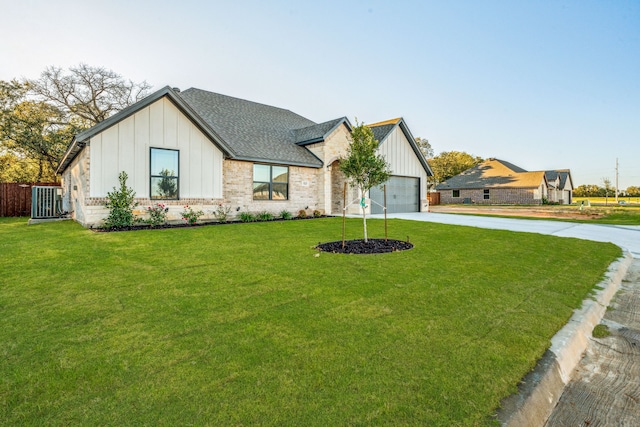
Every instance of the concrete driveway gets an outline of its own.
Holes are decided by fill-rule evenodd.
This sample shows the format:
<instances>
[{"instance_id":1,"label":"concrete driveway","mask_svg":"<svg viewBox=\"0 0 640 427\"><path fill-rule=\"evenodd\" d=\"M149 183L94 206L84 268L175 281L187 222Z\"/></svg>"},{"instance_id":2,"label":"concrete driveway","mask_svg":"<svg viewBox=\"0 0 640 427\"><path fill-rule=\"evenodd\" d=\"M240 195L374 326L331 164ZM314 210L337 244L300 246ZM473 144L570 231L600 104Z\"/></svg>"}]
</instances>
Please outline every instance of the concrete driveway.
<instances>
[{"instance_id":1,"label":"concrete driveway","mask_svg":"<svg viewBox=\"0 0 640 427\"><path fill-rule=\"evenodd\" d=\"M435 213L429 212L413 213L389 214L387 218L396 218L410 220L432 222L455 225L468 226L491 229L509 230L519 232L527 232L544 234L562 237L570 237L603 242L611 242L630 252L634 258L640 258L640 226L623 226L586 224L545 220L535 220L466 215ZM378 214L369 216L373 218L383 218L383 215Z\"/></svg>"},{"instance_id":2,"label":"concrete driveway","mask_svg":"<svg viewBox=\"0 0 640 427\"><path fill-rule=\"evenodd\" d=\"M546 364L544 356L536 369L522 382L531 386L506 400L516 401L515 408L503 407L498 417L502 424L508 426L554 427L577 426L640 426L640 227L584 224L546 220L532 220L435 213L408 213L404 214L389 214L389 218L434 222L454 225L537 233L563 237L570 237L603 242L611 242L630 252L634 259L622 280L612 281L610 285L612 294L621 284L621 289L612 300L603 299L592 305L595 310L577 310L571 320L552 340L552 348L547 353L562 364L571 358L566 355L572 352L583 355L579 362L571 362L573 372L569 381L550 385L556 377L558 368ZM603 338L593 338L590 332L598 321L609 327L611 335ZM589 313L596 313L598 309L603 314L591 319ZM379 219L383 215L371 215Z\"/></svg>"}]
</instances>

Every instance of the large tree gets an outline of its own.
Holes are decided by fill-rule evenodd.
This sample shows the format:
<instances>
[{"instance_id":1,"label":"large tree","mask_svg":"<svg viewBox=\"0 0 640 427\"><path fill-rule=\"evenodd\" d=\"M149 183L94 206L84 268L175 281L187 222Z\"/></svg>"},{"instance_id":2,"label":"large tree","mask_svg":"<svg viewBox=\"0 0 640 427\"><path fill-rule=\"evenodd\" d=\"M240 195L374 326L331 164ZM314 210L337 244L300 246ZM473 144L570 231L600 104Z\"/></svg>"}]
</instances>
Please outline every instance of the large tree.
<instances>
[{"instance_id":1,"label":"large tree","mask_svg":"<svg viewBox=\"0 0 640 427\"><path fill-rule=\"evenodd\" d=\"M604 197L605 189L596 185L591 184L589 185L584 184L575 188L573 192L575 197Z\"/></svg>"},{"instance_id":2,"label":"large tree","mask_svg":"<svg viewBox=\"0 0 640 427\"><path fill-rule=\"evenodd\" d=\"M427 159L432 158L434 155L434 151L429 141L420 137L415 137L415 141L424 157Z\"/></svg>"},{"instance_id":3,"label":"large tree","mask_svg":"<svg viewBox=\"0 0 640 427\"><path fill-rule=\"evenodd\" d=\"M383 184L389 179L391 172L388 164L383 156L377 153L378 142L375 138L372 130L363 123L358 123L356 119L356 124L351 133L351 142L348 148L347 157L340 160L340 170L345 174L351 185L357 188L361 196L361 205L363 216L364 242L368 242L366 216L366 194L372 187Z\"/></svg>"},{"instance_id":4,"label":"large tree","mask_svg":"<svg viewBox=\"0 0 640 427\"><path fill-rule=\"evenodd\" d=\"M459 174L464 171L482 162L482 158L478 156L474 156L465 152L453 151L443 152L429 160L429 164L434 172L434 176L429 178L430 181L435 184L442 182L449 178Z\"/></svg>"},{"instance_id":5,"label":"large tree","mask_svg":"<svg viewBox=\"0 0 640 427\"><path fill-rule=\"evenodd\" d=\"M25 171L36 172L29 176L29 181L55 180L55 169L75 129L67 123L64 117L64 113L54 106L44 102L29 100L27 94L26 85L14 82L0 82L0 148L4 153L4 170L11 169L15 171L21 171L19 179L26 179ZM26 166L38 163L37 172ZM25 162L25 165L12 165L13 162Z\"/></svg>"},{"instance_id":6,"label":"large tree","mask_svg":"<svg viewBox=\"0 0 640 427\"><path fill-rule=\"evenodd\" d=\"M138 83L128 80L111 70L101 67L94 67L82 63L77 66L71 67L66 71L58 67L48 67L41 75L39 79L26 81L30 92L42 101L52 104L66 113L68 117L77 119L80 125L90 127L104 120L119 111L145 97L148 93L151 86L145 81Z\"/></svg>"},{"instance_id":7,"label":"large tree","mask_svg":"<svg viewBox=\"0 0 640 427\"><path fill-rule=\"evenodd\" d=\"M136 83L126 80L116 73L101 67L92 67L85 64L81 64L66 71L56 67L49 67L42 74L39 79L22 81L14 80L8 82L0 81L0 152L3 156L2 168L2 179L25 179L28 175L28 181L55 180L55 170L72 136L79 131L99 123L118 111L136 102L147 95L150 87L146 82ZM33 170L34 161L38 164L37 172L30 174ZM25 165L14 165L13 162L25 162Z\"/></svg>"},{"instance_id":8,"label":"large tree","mask_svg":"<svg viewBox=\"0 0 640 427\"><path fill-rule=\"evenodd\" d=\"M629 197L630 196L635 197L640 196L640 187L636 186L631 186L626 189L626 192Z\"/></svg>"}]
</instances>

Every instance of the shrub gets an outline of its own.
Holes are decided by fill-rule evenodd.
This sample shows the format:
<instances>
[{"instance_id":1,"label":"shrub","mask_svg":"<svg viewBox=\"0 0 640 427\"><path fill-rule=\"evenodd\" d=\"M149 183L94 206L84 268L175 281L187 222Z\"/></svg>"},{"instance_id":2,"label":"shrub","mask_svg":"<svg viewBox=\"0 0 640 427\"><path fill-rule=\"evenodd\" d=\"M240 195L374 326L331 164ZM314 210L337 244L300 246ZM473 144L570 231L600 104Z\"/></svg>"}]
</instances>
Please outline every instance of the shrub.
<instances>
[{"instance_id":1,"label":"shrub","mask_svg":"<svg viewBox=\"0 0 640 427\"><path fill-rule=\"evenodd\" d=\"M204 215L204 213L202 210L194 211L190 206L186 205L185 209L182 213L182 219L186 221L189 225L195 225L200 217Z\"/></svg>"},{"instance_id":2,"label":"shrub","mask_svg":"<svg viewBox=\"0 0 640 427\"><path fill-rule=\"evenodd\" d=\"M258 221L267 221L272 220L274 219L274 215L271 213L267 211L260 211L256 216Z\"/></svg>"},{"instance_id":3,"label":"shrub","mask_svg":"<svg viewBox=\"0 0 640 427\"><path fill-rule=\"evenodd\" d=\"M288 211L286 210L282 210L279 214L280 218L287 220L292 218L292 214Z\"/></svg>"},{"instance_id":4,"label":"shrub","mask_svg":"<svg viewBox=\"0 0 640 427\"><path fill-rule=\"evenodd\" d=\"M321 211L317 210L314 210L313 212L313 216L316 218L318 218L322 216L322 215Z\"/></svg>"},{"instance_id":5,"label":"shrub","mask_svg":"<svg viewBox=\"0 0 640 427\"><path fill-rule=\"evenodd\" d=\"M167 219L167 215L169 208L165 206L165 205L161 203L157 203L156 205L147 207L147 210L149 214L149 218L142 221L147 224L148 224L152 227L162 225L166 223Z\"/></svg>"},{"instance_id":6,"label":"shrub","mask_svg":"<svg viewBox=\"0 0 640 427\"><path fill-rule=\"evenodd\" d=\"M231 208L223 205L224 204L219 204L215 211L213 213L214 217L216 218L218 222L222 223L226 223L228 220L228 218Z\"/></svg>"},{"instance_id":7,"label":"shrub","mask_svg":"<svg viewBox=\"0 0 640 427\"><path fill-rule=\"evenodd\" d=\"M302 209L298 212L298 217L301 218L306 218L307 216L306 210Z\"/></svg>"},{"instance_id":8,"label":"shrub","mask_svg":"<svg viewBox=\"0 0 640 427\"><path fill-rule=\"evenodd\" d=\"M241 212L239 216L240 217L240 221L245 223L249 222L253 222L257 219L256 218L252 213L248 212L244 211L246 212Z\"/></svg>"},{"instance_id":9,"label":"shrub","mask_svg":"<svg viewBox=\"0 0 640 427\"><path fill-rule=\"evenodd\" d=\"M110 210L109 214L105 221L105 226L109 228L120 228L132 226L134 223L133 209L139 204L134 201L135 197L135 193L132 188L127 187L126 183L128 176L126 172L122 171L119 175L120 189L114 187L112 192L107 193L105 206Z\"/></svg>"}]
</instances>

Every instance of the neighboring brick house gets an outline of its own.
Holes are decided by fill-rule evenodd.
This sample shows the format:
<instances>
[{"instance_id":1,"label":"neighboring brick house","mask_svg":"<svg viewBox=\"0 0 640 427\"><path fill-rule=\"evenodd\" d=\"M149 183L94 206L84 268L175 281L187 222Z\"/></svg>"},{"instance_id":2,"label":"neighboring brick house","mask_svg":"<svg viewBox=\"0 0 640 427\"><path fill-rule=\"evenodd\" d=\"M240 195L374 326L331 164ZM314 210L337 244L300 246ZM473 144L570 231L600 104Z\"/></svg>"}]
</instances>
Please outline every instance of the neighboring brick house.
<instances>
[{"instance_id":1,"label":"neighboring brick house","mask_svg":"<svg viewBox=\"0 0 640 427\"><path fill-rule=\"evenodd\" d=\"M295 215L300 210L342 213L344 178L339 170L339 159L347 153L352 126L346 116L318 124L288 110L192 88L181 92L167 86L91 128L74 136L57 171L62 177L63 208L71 212L74 219L86 226L100 225L109 213L104 205L107 192L118 186L118 175L124 170L128 175L127 185L135 191L140 207L135 213L142 215L150 204L161 202L169 207L169 219L180 219L185 204L205 212L203 219L212 219L214 210L221 204L230 207L233 213L267 211L276 214L286 209ZM420 211L426 209L426 179L433 174L403 119L395 119L387 122L370 125L379 141L379 152L385 155L393 174L388 197L405 202L393 205L393 209ZM350 198L359 197L353 190L349 190ZM349 208L357 213L358 205Z\"/></svg>"},{"instance_id":2,"label":"neighboring brick house","mask_svg":"<svg viewBox=\"0 0 640 427\"><path fill-rule=\"evenodd\" d=\"M491 158L457 175L450 178L435 187L440 193L440 200L442 204L459 204L463 203L474 204L523 204L530 205L541 204L546 200L562 203L570 203L572 192L570 170L529 172L506 161ZM549 178L553 178L553 200L549 199Z\"/></svg>"},{"instance_id":3,"label":"neighboring brick house","mask_svg":"<svg viewBox=\"0 0 640 427\"><path fill-rule=\"evenodd\" d=\"M546 171L545 174L548 184L548 198L549 202L564 204L571 204L573 200L573 184L569 168L560 170Z\"/></svg>"}]
</instances>

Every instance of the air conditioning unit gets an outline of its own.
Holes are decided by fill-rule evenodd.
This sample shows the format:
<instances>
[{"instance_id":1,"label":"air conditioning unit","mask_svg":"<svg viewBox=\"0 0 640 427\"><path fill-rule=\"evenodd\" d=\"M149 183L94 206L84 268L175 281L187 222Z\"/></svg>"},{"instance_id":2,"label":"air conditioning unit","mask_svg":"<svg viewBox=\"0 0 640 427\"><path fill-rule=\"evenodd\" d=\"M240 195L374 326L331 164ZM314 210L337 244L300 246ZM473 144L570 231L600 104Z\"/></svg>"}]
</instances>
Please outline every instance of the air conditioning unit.
<instances>
[{"instance_id":1,"label":"air conditioning unit","mask_svg":"<svg viewBox=\"0 0 640 427\"><path fill-rule=\"evenodd\" d=\"M32 199L31 218L35 219L58 218L62 213L62 188L53 186L32 186Z\"/></svg>"}]
</instances>

